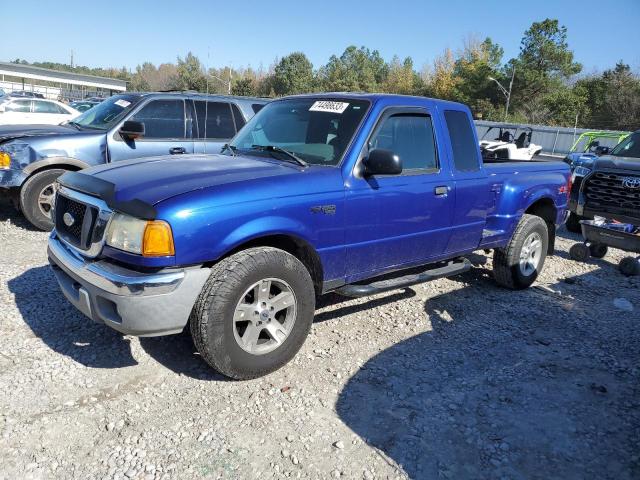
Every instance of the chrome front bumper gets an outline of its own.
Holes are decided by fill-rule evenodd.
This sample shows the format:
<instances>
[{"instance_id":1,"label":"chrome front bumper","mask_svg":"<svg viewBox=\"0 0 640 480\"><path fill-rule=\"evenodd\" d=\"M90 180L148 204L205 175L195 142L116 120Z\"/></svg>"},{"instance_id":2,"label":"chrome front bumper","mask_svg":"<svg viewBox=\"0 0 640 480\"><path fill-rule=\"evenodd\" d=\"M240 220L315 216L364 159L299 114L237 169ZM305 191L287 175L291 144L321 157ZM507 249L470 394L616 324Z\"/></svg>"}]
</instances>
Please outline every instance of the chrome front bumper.
<instances>
[{"instance_id":1,"label":"chrome front bumper","mask_svg":"<svg viewBox=\"0 0 640 480\"><path fill-rule=\"evenodd\" d=\"M152 273L144 273L128 269L103 260L94 261L83 258L68 247L58 238L54 230L49 238L48 249L49 260L64 295L77 309L96 322L105 324L123 333L141 336L153 336L180 333L186 324L194 304L211 271L207 268L193 268Z\"/></svg>"}]
</instances>

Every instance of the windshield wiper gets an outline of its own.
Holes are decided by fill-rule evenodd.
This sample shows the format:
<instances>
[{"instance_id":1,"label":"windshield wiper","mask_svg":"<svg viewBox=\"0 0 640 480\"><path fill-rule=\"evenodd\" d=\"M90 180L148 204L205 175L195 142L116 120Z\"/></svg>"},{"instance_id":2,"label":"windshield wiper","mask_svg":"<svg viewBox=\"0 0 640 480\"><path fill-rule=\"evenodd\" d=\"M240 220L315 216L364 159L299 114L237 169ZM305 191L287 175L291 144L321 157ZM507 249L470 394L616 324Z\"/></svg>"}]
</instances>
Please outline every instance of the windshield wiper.
<instances>
[{"instance_id":1,"label":"windshield wiper","mask_svg":"<svg viewBox=\"0 0 640 480\"><path fill-rule=\"evenodd\" d=\"M79 124L73 121L68 121L67 124L74 126L76 129L81 130L83 130L82 129Z\"/></svg>"},{"instance_id":2,"label":"windshield wiper","mask_svg":"<svg viewBox=\"0 0 640 480\"><path fill-rule=\"evenodd\" d=\"M250 148L262 151L271 152L275 152L284 154L291 160L299 165L304 167L308 167L308 163L293 153L278 146L272 145L257 145L255 144ZM279 158L272 155L274 158L278 159Z\"/></svg>"},{"instance_id":3,"label":"windshield wiper","mask_svg":"<svg viewBox=\"0 0 640 480\"><path fill-rule=\"evenodd\" d=\"M231 156L235 157L237 154L237 147L232 145L228 143L224 144L221 150L221 154L225 152L225 150L229 150L231 152Z\"/></svg>"}]
</instances>

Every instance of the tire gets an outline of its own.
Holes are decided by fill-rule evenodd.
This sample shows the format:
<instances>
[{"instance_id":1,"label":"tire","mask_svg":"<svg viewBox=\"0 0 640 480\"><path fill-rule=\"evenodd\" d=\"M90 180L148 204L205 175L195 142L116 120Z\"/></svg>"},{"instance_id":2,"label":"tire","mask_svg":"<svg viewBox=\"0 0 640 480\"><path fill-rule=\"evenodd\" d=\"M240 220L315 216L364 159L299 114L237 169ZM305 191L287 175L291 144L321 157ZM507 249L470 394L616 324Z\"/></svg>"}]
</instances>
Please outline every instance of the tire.
<instances>
[{"instance_id":1,"label":"tire","mask_svg":"<svg viewBox=\"0 0 640 480\"><path fill-rule=\"evenodd\" d=\"M307 269L296 257L284 251L270 247L257 247L242 251L222 260L212 268L211 274L197 300L190 318L190 327L195 346L206 362L223 375L236 379L249 379L263 376L280 368L292 359L305 341L313 320L315 309L315 292L313 282ZM274 311L272 319L269 312L273 310L271 302L276 296L287 292L292 295L293 305L289 301L286 308ZM259 331L255 344L245 338L244 334ZM265 295L262 287L267 281L270 287ZM272 326L279 335L270 334ZM263 303L264 296L274 296ZM275 340L276 335L281 337L279 343ZM245 314L251 318L244 321ZM288 329L285 337L283 332Z\"/></svg>"},{"instance_id":2,"label":"tire","mask_svg":"<svg viewBox=\"0 0 640 480\"><path fill-rule=\"evenodd\" d=\"M589 247L583 243L573 244L569 251L569 254L572 259L576 261L583 262L587 261L591 255L591 251Z\"/></svg>"},{"instance_id":3,"label":"tire","mask_svg":"<svg viewBox=\"0 0 640 480\"><path fill-rule=\"evenodd\" d=\"M51 169L35 174L28 178L21 188L19 196L20 209L28 221L38 229L45 231L50 231L55 225L50 213L47 216L47 204L49 208L48 212L52 212L53 202L55 191L55 182L59 176L66 172L66 170L60 169ZM46 196L50 200L48 204L43 201Z\"/></svg>"},{"instance_id":4,"label":"tire","mask_svg":"<svg viewBox=\"0 0 640 480\"><path fill-rule=\"evenodd\" d=\"M567 230L573 233L581 233L581 224L579 223L583 218L572 212L571 212L568 217L565 224Z\"/></svg>"},{"instance_id":5,"label":"tire","mask_svg":"<svg viewBox=\"0 0 640 480\"><path fill-rule=\"evenodd\" d=\"M543 267L547 252L549 239L547 226L544 220L537 216L525 214L519 222L509 243L506 247L494 250L493 271L496 282L503 287L514 289L523 289L529 287L537 278Z\"/></svg>"},{"instance_id":6,"label":"tire","mask_svg":"<svg viewBox=\"0 0 640 480\"><path fill-rule=\"evenodd\" d=\"M589 249L590 255L594 258L600 259L605 257L608 252L608 248L607 245L594 243L596 244L591 244L589 245Z\"/></svg>"},{"instance_id":7,"label":"tire","mask_svg":"<svg viewBox=\"0 0 640 480\"><path fill-rule=\"evenodd\" d=\"M619 266L620 271L626 276L635 276L640 275L640 261L633 257L625 257L620 261Z\"/></svg>"}]
</instances>

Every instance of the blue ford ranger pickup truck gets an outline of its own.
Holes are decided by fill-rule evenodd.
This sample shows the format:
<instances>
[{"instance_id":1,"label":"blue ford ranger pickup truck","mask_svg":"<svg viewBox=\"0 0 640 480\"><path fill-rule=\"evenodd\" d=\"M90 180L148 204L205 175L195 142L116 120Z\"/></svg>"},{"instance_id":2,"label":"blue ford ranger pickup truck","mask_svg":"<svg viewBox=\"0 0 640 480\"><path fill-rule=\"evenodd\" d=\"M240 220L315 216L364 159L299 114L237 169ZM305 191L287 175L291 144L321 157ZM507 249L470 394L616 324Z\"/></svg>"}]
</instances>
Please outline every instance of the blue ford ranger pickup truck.
<instances>
[{"instance_id":1,"label":"blue ford ranger pickup truck","mask_svg":"<svg viewBox=\"0 0 640 480\"><path fill-rule=\"evenodd\" d=\"M167 156L123 162L65 174L59 180L55 210L55 227L49 239L48 256L60 286L67 299L88 317L124 333L143 336L176 334L188 324L197 349L211 366L229 377L244 379L263 375L285 365L301 347L313 321L316 297L329 291L357 298L463 272L471 267L465 256L478 249L494 250L493 265L496 282L514 290L531 286L544 265L545 256L553 251L556 227L565 220L570 167L561 162L503 162L483 165L470 112L463 104L424 98L374 94L325 94L288 97L268 103L218 155Z\"/></svg>"},{"instance_id":2,"label":"blue ford ranger pickup truck","mask_svg":"<svg viewBox=\"0 0 640 480\"><path fill-rule=\"evenodd\" d=\"M0 193L10 197L31 224L42 230L50 230L53 226L51 212L55 191L55 180L63 173L97 165L135 158L167 154L218 153L223 144L229 141L254 113L266 103L265 99L180 93L126 93L109 98L72 121L62 125L16 125L0 127Z\"/></svg>"}]
</instances>

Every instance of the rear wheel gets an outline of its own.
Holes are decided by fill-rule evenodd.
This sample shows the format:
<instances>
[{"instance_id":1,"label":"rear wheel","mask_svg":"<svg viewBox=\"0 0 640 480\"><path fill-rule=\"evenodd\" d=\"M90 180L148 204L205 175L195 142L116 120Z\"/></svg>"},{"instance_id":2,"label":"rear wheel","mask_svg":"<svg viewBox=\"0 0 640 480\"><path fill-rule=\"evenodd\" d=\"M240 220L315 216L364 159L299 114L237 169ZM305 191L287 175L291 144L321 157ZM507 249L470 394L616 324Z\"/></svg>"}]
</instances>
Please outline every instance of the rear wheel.
<instances>
[{"instance_id":1,"label":"rear wheel","mask_svg":"<svg viewBox=\"0 0 640 480\"><path fill-rule=\"evenodd\" d=\"M56 190L56 181L59 176L66 172L66 170L60 169L51 169L32 175L22 186L19 197L20 209L28 221L37 228L41 230L48 231L52 229L54 225L52 216Z\"/></svg>"},{"instance_id":2,"label":"rear wheel","mask_svg":"<svg viewBox=\"0 0 640 480\"><path fill-rule=\"evenodd\" d=\"M215 265L196 303L190 319L190 328L196 347L207 363L224 375L237 379L248 379L261 376L280 368L295 356L307 337L315 312L315 292L311 276L305 267L296 257L279 249L268 247L258 247L236 253Z\"/></svg>"},{"instance_id":3,"label":"rear wheel","mask_svg":"<svg viewBox=\"0 0 640 480\"><path fill-rule=\"evenodd\" d=\"M542 218L533 215L525 214L520 221L507 247L494 250L493 267L494 277L497 283L505 287L515 289L523 289L529 287L537 278L543 267L548 247L548 227Z\"/></svg>"}]
</instances>

